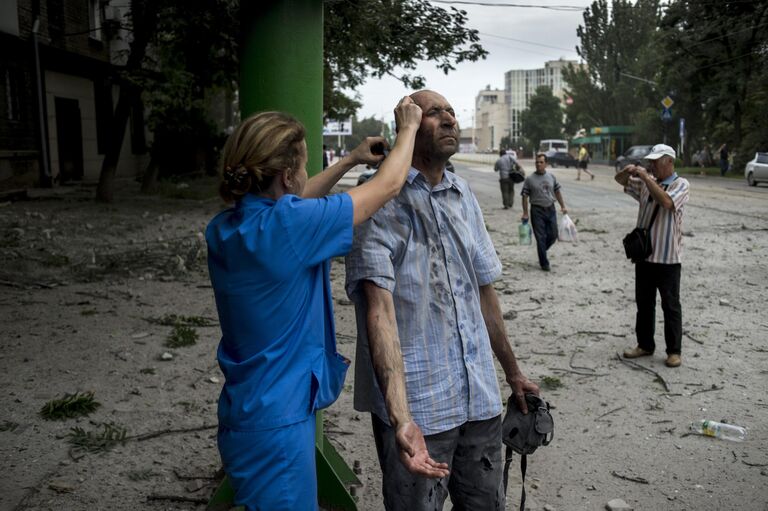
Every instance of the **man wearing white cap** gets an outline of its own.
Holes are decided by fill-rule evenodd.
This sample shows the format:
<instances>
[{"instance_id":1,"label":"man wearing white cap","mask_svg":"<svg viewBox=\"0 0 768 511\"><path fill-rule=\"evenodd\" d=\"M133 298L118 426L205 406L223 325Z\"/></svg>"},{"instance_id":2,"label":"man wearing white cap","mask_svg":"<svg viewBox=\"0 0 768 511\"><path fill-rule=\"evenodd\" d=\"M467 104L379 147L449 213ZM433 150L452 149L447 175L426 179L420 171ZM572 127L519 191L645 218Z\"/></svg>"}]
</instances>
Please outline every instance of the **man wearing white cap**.
<instances>
[{"instance_id":1,"label":"man wearing white cap","mask_svg":"<svg viewBox=\"0 0 768 511\"><path fill-rule=\"evenodd\" d=\"M652 355L655 349L654 333L656 298L657 289L660 295L664 319L664 330L667 357L666 366L677 367L681 365L682 313L679 295L681 272L681 260L682 224L684 208L689 199L689 181L678 176L674 169L675 149L663 144L656 144L646 158L650 171L640 166L628 165L615 176L616 181L624 187L624 191L639 202L637 227L649 228L652 252L645 260L636 262L635 271L635 293L637 309L636 324L637 346L624 352L624 358L634 358Z\"/></svg>"}]
</instances>

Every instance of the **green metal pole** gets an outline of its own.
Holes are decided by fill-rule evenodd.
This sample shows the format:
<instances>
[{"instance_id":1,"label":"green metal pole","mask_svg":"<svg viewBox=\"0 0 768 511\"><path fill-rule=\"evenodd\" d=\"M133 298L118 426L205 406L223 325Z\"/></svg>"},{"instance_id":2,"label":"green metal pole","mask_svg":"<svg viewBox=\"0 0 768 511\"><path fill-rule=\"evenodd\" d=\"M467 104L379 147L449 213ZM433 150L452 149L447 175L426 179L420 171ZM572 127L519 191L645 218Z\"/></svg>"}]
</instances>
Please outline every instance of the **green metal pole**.
<instances>
[{"instance_id":1,"label":"green metal pole","mask_svg":"<svg viewBox=\"0 0 768 511\"><path fill-rule=\"evenodd\" d=\"M323 2L319 0L241 0L241 17L242 35L240 59L240 104L243 118L256 112L270 110L283 111L296 117L303 123L307 131L308 161L308 173L312 175L322 170L322 163L323 41Z\"/></svg>"},{"instance_id":2,"label":"green metal pole","mask_svg":"<svg viewBox=\"0 0 768 511\"><path fill-rule=\"evenodd\" d=\"M305 125L308 152L307 173L314 175L322 170L323 34L323 0L241 0L240 12L241 22L239 98L242 118L257 112L275 110L291 114ZM325 437L323 431L323 413L318 411L316 422L316 460L319 501L328 509L354 511L358 508L354 499L346 489L350 486L360 486L360 481ZM235 494L226 478L206 506L209 511L229 510Z\"/></svg>"}]
</instances>

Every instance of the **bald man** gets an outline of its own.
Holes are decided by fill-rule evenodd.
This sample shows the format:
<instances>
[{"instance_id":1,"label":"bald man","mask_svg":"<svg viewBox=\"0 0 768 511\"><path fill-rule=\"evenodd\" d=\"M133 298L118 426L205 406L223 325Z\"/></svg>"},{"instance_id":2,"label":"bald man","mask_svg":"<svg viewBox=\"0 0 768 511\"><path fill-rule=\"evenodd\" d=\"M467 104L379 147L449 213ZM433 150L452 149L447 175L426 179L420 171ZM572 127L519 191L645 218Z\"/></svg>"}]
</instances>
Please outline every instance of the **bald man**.
<instances>
[{"instance_id":1,"label":"bald man","mask_svg":"<svg viewBox=\"0 0 768 511\"><path fill-rule=\"evenodd\" d=\"M425 90L410 95L422 109L422 120L416 136L412 167L400 194L355 230L353 247L346 260L347 292L355 304L358 335L355 381L355 409L371 413L373 430L383 477L383 496L386 509L415 511L441 509L449 493L455 509L503 509L501 420L502 402L492 355L496 355L520 407L525 410L524 392L538 393L538 387L522 374L507 337L494 283L501 275L501 265L485 226L481 209L466 180L444 169L447 161L458 149L459 130L453 108L443 95Z\"/></svg>"}]
</instances>

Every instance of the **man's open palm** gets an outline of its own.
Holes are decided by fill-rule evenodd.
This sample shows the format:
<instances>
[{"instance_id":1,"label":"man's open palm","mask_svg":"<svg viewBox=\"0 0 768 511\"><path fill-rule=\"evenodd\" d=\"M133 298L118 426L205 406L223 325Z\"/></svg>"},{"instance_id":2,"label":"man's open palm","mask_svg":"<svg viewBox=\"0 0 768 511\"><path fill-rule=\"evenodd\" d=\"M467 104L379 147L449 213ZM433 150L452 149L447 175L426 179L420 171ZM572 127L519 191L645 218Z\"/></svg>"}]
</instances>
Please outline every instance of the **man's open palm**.
<instances>
[{"instance_id":1,"label":"man's open palm","mask_svg":"<svg viewBox=\"0 0 768 511\"><path fill-rule=\"evenodd\" d=\"M414 474L430 478L440 478L449 476L448 464L435 461L429 455L423 434L418 426L415 422L411 421L398 427L396 433L396 441L399 448L401 461L408 471Z\"/></svg>"}]
</instances>

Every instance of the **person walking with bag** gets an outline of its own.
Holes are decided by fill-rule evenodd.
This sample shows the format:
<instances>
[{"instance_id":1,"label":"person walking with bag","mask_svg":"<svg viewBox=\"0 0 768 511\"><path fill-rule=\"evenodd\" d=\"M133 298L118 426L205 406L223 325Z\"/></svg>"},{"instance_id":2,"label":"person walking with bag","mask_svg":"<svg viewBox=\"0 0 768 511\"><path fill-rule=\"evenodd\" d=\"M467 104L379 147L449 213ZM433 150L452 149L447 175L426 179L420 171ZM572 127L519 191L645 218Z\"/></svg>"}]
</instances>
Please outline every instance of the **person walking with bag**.
<instances>
[{"instance_id":1,"label":"person walking with bag","mask_svg":"<svg viewBox=\"0 0 768 511\"><path fill-rule=\"evenodd\" d=\"M547 158L545 154L537 154L535 162L536 171L526 178L521 192L523 211L522 220L527 221L529 217L529 199L531 204L530 211L530 219L537 246L537 252L540 266L543 271L550 271L550 265L547 255L547 251L558 240L558 231L557 214L554 204L557 199L563 215L568 214L561 191L561 186L553 174L546 172Z\"/></svg>"},{"instance_id":2,"label":"person walking with bag","mask_svg":"<svg viewBox=\"0 0 768 511\"><path fill-rule=\"evenodd\" d=\"M315 412L334 403L342 389L349 361L336 352L330 278L330 259L345 254L352 246L353 226L361 224L399 192L408 175L416 135L421 119L421 108L407 96L394 109L398 129L397 142L373 179L342 194L326 195L336 182L354 165L382 162L384 139L371 136L335 164L309 180L304 126L284 112L264 112L245 119L229 138L223 150L221 198L236 205L214 216L206 230L209 271L222 332L217 356L225 381L218 404L218 445L223 465L235 492L234 502L247 510L314 511L318 509L315 464Z\"/></svg>"},{"instance_id":3,"label":"person walking with bag","mask_svg":"<svg viewBox=\"0 0 768 511\"><path fill-rule=\"evenodd\" d=\"M649 162L650 173L642 166L628 165L615 176L615 180L624 187L624 191L640 203L636 227L648 230L651 247L647 256L635 262L635 294L637 310L636 325L637 346L624 352L624 358L635 358L653 355L655 349L654 332L655 320L656 292L660 294L664 320L664 332L667 356L666 365L670 367L681 366L682 310L679 295L681 272L682 225L685 205L689 199L689 181L678 176L674 169L675 150L665 144L657 144L645 158Z\"/></svg>"},{"instance_id":4,"label":"person walking with bag","mask_svg":"<svg viewBox=\"0 0 768 511\"><path fill-rule=\"evenodd\" d=\"M584 144L581 144L578 156L577 176L577 180L581 180L581 171L585 172L592 180L596 177L592 172L587 169L590 158L589 152Z\"/></svg>"},{"instance_id":5,"label":"person walking with bag","mask_svg":"<svg viewBox=\"0 0 768 511\"><path fill-rule=\"evenodd\" d=\"M524 174L514 155L502 149L499 154L499 157L494 166L494 171L499 173L499 179L503 205L504 210L513 207L514 199L514 184L521 182L524 178Z\"/></svg>"}]
</instances>

